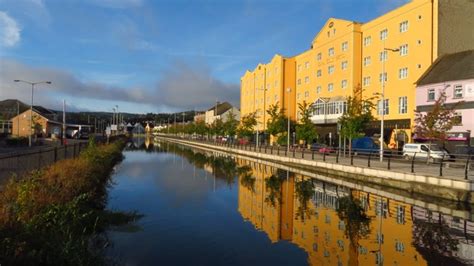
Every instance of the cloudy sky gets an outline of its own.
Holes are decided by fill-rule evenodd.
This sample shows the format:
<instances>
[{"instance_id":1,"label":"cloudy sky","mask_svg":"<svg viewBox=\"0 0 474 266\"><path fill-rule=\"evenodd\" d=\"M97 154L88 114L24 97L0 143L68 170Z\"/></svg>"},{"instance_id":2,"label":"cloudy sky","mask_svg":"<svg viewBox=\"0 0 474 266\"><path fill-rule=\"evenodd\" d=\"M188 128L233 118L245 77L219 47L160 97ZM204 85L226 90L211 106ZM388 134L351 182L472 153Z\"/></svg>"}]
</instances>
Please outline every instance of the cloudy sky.
<instances>
[{"instance_id":1,"label":"cloudy sky","mask_svg":"<svg viewBox=\"0 0 474 266\"><path fill-rule=\"evenodd\" d=\"M72 110L110 111L115 104L122 111L138 113L177 111L211 106L216 100L231 102L239 106L239 79L246 69L252 69L260 62L268 62L275 53L291 56L308 49L311 41L329 17L334 17L364 22L403 4L406 0L197 0L0 0L0 99L16 98L29 103L32 92L28 84L14 83L14 78L34 81L51 80L52 85L38 85L35 91L35 103L58 109L64 98Z\"/></svg>"}]
</instances>

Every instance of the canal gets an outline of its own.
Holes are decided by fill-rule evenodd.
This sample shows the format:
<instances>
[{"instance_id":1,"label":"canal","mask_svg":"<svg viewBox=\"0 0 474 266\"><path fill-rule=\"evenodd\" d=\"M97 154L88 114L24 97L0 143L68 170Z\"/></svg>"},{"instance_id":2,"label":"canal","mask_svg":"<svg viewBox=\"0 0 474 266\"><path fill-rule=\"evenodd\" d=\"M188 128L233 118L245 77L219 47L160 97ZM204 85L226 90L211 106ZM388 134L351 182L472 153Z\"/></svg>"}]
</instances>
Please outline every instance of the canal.
<instances>
[{"instance_id":1,"label":"canal","mask_svg":"<svg viewBox=\"0 0 474 266\"><path fill-rule=\"evenodd\" d=\"M474 225L469 211L462 208L446 208L435 203L412 200L419 204L409 203L407 199L381 190L372 190L340 185L306 176L275 165L259 163L248 158L234 158L230 156L151 139L134 139L124 152L125 160L117 167L109 193L108 208L114 210L135 210L144 216L134 225L117 228L106 233L111 243L105 254L121 264L132 265L471 265L474 261Z\"/></svg>"}]
</instances>

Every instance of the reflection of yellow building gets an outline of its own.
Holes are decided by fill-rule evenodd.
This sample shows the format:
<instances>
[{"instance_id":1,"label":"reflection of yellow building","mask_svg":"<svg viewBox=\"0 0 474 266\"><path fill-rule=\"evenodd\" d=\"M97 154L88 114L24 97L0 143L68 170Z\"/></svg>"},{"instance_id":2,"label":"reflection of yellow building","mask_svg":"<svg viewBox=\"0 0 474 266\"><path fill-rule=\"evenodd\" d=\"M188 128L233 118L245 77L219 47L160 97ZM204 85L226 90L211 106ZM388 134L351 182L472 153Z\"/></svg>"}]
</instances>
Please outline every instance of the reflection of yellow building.
<instances>
[{"instance_id":1,"label":"reflection of yellow building","mask_svg":"<svg viewBox=\"0 0 474 266\"><path fill-rule=\"evenodd\" d=\"M278 101L285 109L290 101L290 114L297 113L297 104L304 101L316 104L312 120L318 127L320 135L325 136L330 132L335 136L337 119L343 114L346 107L346 97L352 95L356 88L363 88L365 97L371 97L376 93L382 93L382 80L385 79L385 126L387 131L397 128L403 130L410 139L415 107L415 82L436 59L444 54L474 49L474 21L470 17L474 12L474 3L469 0L414 0L404 5L365 23L359 23L340 19L330 18L315 37L310 49L288 59L276 54L269 64L260 64L252 71L248 71L241 77L241 105L242 115L257 111L259 115L259 123L258 130L264 130L268 116L265 112L269 105ZM379 108L373 112L378 120L382 111L382 104L377 101ZM377 132L378 124L374 123L371 133ZM292 90L291 94L284 93L288 87Z\"/></svg>"},{"instance_id":2,"label":"reflection of yellow building","mask_svg":"<svg viewBox=\"0 0 474 266\"><path fill-rule=\"evenodd\" d=\"M283 240L291 241L306 251L308 255L308 264L313 265L376 265L381 262L385 265L428 265L425 260L412 244L412 231L413 225L410 205L364 192L344 188L314 180L315 188L313 197L306 203L304 219L301 214L302 203L298 200L295 189L297 183L308 178L300 175L288 175L288 179L283 179L280 192L281 204L276 201L275 206L265 201L270 192L265 185L265 180L273 174L277 173L276 169L240 160L239 165L250 164L255 182L254 190L240 184L241 178L239 180L239 211L244 219L250 221L256 229L264 231L272 242ZM360 206L364 208L371 221L369 225L370 230L367 235L357 235L350 237L346 234L350 222L339 219L337 209L339 198L350 197L360 200Z\"/></svg>"}]
</instances>

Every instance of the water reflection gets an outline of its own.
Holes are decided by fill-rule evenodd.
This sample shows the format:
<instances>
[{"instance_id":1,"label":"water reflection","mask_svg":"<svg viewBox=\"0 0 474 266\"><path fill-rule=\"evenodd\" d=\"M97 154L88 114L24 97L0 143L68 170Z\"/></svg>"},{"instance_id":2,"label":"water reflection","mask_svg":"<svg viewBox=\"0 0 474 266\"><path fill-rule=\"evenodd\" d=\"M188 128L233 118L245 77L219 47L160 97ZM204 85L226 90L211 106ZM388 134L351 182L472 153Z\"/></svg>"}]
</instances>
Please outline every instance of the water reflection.
<instances>
[{"instance_id":1,"label":"water reflection","mask_svg":"<svg viewBox=\"0 0 474 266\"><path fill-rule=\"evenodd\" d=\"M203 169L206 173L206 178L213 178L230 187L237 186L237 208L240 216L257 230L264 232L272 243L291 243L307 252L307 263L311 265L461 265L474 263L474 246L472 242L474 231L474 225L472 221L429 210L420 206L409 204L399 199L385 197L383 191L376 193L334 184L243 158L234 158L214 152L198 150L166 142L143 141L130 146L131 150L144 148L147 152L170 153L175 155L174 163L177 167L180 160L192 165L195 176L196 169ZM452 211L437 207L444 212ZM256 243L247 243L251 246ZM231 241L238 239L227 239Z\"/></svg>"}]
</instances>

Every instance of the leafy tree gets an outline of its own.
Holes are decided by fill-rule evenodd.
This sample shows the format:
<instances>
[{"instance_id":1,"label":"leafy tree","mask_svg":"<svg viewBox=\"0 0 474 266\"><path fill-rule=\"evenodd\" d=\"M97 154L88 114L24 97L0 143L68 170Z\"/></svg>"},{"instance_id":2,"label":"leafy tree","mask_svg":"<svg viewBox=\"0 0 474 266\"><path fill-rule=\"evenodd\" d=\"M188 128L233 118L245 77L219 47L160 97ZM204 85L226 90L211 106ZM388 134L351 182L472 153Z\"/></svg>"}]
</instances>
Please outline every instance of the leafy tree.
<instances>
[{"instance_id":1,"label":"leafy tree","mask_svg":"<svg viewBox=\"0 0 474 266\"><path fill-rule=\"evenodd\" d=\"M269 192L269 193L265 199L266 204L267 203L272 205L271 206L275 207L277 201L280 205L282 202L281 188L283 181L280 177L274 174L269 177L265 179L265 184L266 188Z\"/></svg>"},{"instance_id":2,"label":"leafy tree","mask_svg":"<svg viewBox=\"0 0 474 266\"><path fill-rule=\"evenodd\" d=\"M266 111L270 117L267 123L267 132L272 136L277 138L277 143L281 145L286 143L287 125L288 120L284 113L285 108L280 108L277 103L269 106L269 107Z\"/></svg>"},{"instance_id":3,"label":"leafy tree","mask_svg":"<svg viewBox=\"0 0 474 266\"><path fill-rule=\"evenodd\" d=\"M313 142L313 140L317 138L317 134L316 129L310 119L313 109L312 105L307 103L306 101L303 101L303 103L298 103L298 107L300 115L301 116L300 123L296 125L296 136L298 140L302 140L306 143L304 144L309 144Z\"/></svg>"},{"instance_id":4,"label":"leafy tree","mask_svg":"<svg viewBox=\"0 0 474 266\"><path fill-rule=\"evenodd\" d=\"M203 136L208 132L208 128L205 122L205 121L200 120L200 121L195 122L194 128L194 132L202 137Z\"/></svg>"},{"instance_id":5,"label":"leafy tree","mask_svg":"<svg viewBox=\"0 0 474 266\"><path fill-rule=\"evenodd\" d=\"M236 116L232 111L227 114L226 122L225 120L223 127L224 134L232 138L236 135L238 124L239 126L239 122L236 118Z\"/></svg>"},{"instance_id":6,"label":"leafy tree","mask_svg":"<svg viewBox=\"0 0 474 266\"><path fill-rule=\"evenodd\" d=\"M224 122L220 119L219 118L215 120L214 121L211 125L210 130L212 135L219 136L225 135L224 134Z\"/></svg>"},{"instance_id":7,"label":"leafy tree","mask_svg":"<svg viewBox=\"0 0 474 266\"><path fill-rule=\"evenodd\" d=\"M295 193L299 204L297 209L296 212L296 219L301 219L302 222L306 219L304 218L310 219L313 212L308 205L309 202L311 198L314 194L314 184L312 180L310 179L302 179L304 180L296 181L295 186Z\"/></svg>"},{"instance_id":8,"label":"leafy tree","mask_svg":"<svg viewBox=\"0 0 474 266\"><path fill-rule=\"evenodd\" d=\"M419 137L427 138L431 144L433 140L437 139L443 141L443 143L446 138L446 133L451 130L454 125L459 122L455 118L455 109L460 102L459 102L453 106L448 108L445 104L447 97L445 91L441 91L438 98L434 103L432 110L426 113L422 112L416 111L415 116L415 121L414 130L415 134Z\"/></svg>"},{"instance_id":9,"label":"leafy tree","mask_svg":"<svg viewBox=\"0 0 474 266\"><path fill-rule=\"evenodd\" d=\"M355 96L349 96L347 99L347 107L345 112L339 119L339 123L341 126L341 130L340 132L342 136L349 139L349 152L352 153L352 140L362 135L365 128L366 129L369 123L374 120L372 113L375 106L373 102L374 97L368 98L363 98L362 95L363 90L359 86L354 93Z\"/></svg>"},{"instance_id":10,"label":"leafy tree","mask_svg":"<svg viewBox=\"0 0 474 266\"><path fill-rule=\"evenodd\" d=\"M254 112L246 115L241 118L241 122L237 129L237 134L239 137L248 138L252 137L254 133L254 128L257 124L257 117L256 112Z\"/></svg>"}]
</instances>

